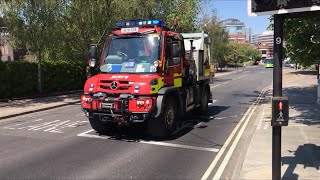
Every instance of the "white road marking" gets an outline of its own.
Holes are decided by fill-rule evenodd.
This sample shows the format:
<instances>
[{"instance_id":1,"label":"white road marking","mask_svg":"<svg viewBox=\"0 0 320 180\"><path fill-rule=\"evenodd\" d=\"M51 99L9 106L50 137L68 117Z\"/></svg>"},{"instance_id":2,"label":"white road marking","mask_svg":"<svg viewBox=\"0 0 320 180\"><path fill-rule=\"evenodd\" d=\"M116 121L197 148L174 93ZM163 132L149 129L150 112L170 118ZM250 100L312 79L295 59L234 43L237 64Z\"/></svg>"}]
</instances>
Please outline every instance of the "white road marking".
<instances>
[{"instance_id":1,"label":"white road marking","mask_svg":"<svg viewBox=\"0 0 320 180\"><path fill-rule=\"evenodd\" d=\"M24 122L25 123L18 123L13 125L9 127L4 127L4 129L17 130L21 130L34 131L43 130L43 132L56 133L64 133L62 130L62 129L67 128L75 128L77 127L89 123L86 121L77 121L73 122L70 120L63 121L59 120L55 120L47 122L43 122L41 123L38 121L43 121L43 119L36 119L36 120ZM33 123L35 124L30 124Z\"/></svg>"},{"instance_id":2,"label":"white road marking","mask_svg":"<svg viewBox=\"0 0 320 180\"><path fill-rule=\"evenodd\" d=\"M15 125L8 127L2 127L5 129L16 129L15 126L18 126L22 124L15 124Z\"/></svg>"},{"instance_id":3,"label":"white road marking","mask_svg":"<svg viewBox=\"0 0 320 180\"><path fill-rule=\"evenodd\" d=\"M257 129L261 129L261 125L262 123L260 118L259 123L257 127Z\"/></svg>"},{"instance_id":4,"label":"white road marking","mask_svg":"<svg viewBox=\"0 0 320 180\"><path fill-rule=\"evenodd\" d=\"M220 150L215 148L211 148L201 147L193 146L178 144L162 142L151 141L147 141L142 140L137 142L137 143L148 144L160 146L173 147L186 149L195 150L204 151L213 152L217 152ZM108 136L103 136L88 134L89 133L95 131L92 129L85 132L78 134L77 136L90 138L105 139L110 139L110 137Z\"/></svg>"},{"instance_id":5,"label":"white road marking","mask_svg":"<svg viewBox=\"0 0 320 180\"><path fill-rule=\"evenodd\" d=\"M222 84L217 84L219 85L212 86L211 89L217 87L221 85Z\"/></svg>"},{"instance_id":6,"label":"white road marking","mask_svg":"<svg viewBox=\"0 0 320 180\"><path fill-rule=\"evenodd\" d=\"M260 100L260 99L266 90L268 88L265 88L260 94L256 101L253 103L252 104L245 113L241 120L239 122L231 133L230 135L223 146L222 147L204 174L201 179L203 180L208 178L211 173L215 167L222 156L224 152L227 148L227 147L233 138L236 134L236 133L242 124L246 119L246 118L254 107L257 105ZM238 135L239 137L239 134Z\"/></svg>"},{"instance_id":7,"label":"white road marking","mask_svg":"<svg viewBox=\"0 0 320 180\"><path fill-rule=\"evenodd\" d=\"M214 152L218 152L219 150L220 149L212 148L208 148L200 147L185 145L169 143L162 142L148 141L141 141L138 143L149 144L163 146L174 147L187 149L194 150L205 151Z\"/></svg>"},{"instance_id":8,"label":"white road marking","mask_svg":"<svg viewBox=\"0 0 320 180\"><path fill-rule=\"evenodd\" d=\"M212 106L213 104L217 102L217 100L213 100L212 103L209 103L208 106Z\"/></svg>"},{"instance_id":9,"label":"white road marking","mask_svg":"<svg viewBox=\"0 0 320 180\"><path fill-rule=\"evenodd\" d=\"M240 76L236 78L222 83L212 86L211 85L211 89L216 88L214 87L218 87L225 84L230 83L230 82L244 77L248 75L249 74L245 74L245 75Z\"/></svg>"},{"instance_id":10,"label":"white road marking","mask_svg":"<svg viewBox=\"0 0 320 180\"><path fill-rule=\"evenodd\" d=\"M240 76L234 79L232 79L232 81L235 80L242 78L248 75L249 74L245 74L245 75Z\"/></svg>"},{"instance_id":11,"label":"white road marking","mask_svg":"<svg viewBox=\"0 0 320 180\"><path fill-rule=\"evenodd\" d=\"M246 119L243 125L235 139L232 144L224 159L221 164L219 168L216 172L215 177L214 175L213 179L220 179L221 176L234 151L241 137L249 122L255 110L258 106L266 89L265 88L259 96L250 114Z\"/></svg>"},{"instance_id":12,"label":"white road marking","mask_svg":"<svg viewBox=\"0 0 320 180\"><path fill-rule=\"evenodd\" d=\"M250 111L252 109L253 105L251 105L244 115L243 117L239 122L230 135L223 146L222 147L217 155L212 162L209 167L206 171L204 175L202 176L201 180L207 179L216 165L219 160L223 154L227 147L231 141L233 137L236 133L238 129L244 120L247 115Z\"/></svg>"}]
</instances>

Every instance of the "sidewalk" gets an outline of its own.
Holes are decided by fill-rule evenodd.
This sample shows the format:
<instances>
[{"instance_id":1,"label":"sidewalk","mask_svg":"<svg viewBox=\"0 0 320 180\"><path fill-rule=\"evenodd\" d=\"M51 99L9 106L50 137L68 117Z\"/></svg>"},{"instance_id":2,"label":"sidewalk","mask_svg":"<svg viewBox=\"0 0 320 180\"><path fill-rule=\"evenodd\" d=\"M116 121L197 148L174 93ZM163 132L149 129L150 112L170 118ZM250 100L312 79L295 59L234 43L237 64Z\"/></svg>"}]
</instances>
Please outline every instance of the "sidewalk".
<instances>
[{"instance_id":1,"label":"sidewalk","mask_svg":"<svg viewBox=\"0 0 320 180\"><path fill-rule=\"evenodd\" d=\"M0 120L21 115L39 111L46 110L63 106L80 102L80 93L75 93L73 94L63 95L46 97L30 99L18 100L16 100L8 102L0 102Z\"/></svg>"},{"instance_id":2,"label":"sidewalk","mask_svg":"<svg viewBox=\"0 0 320 180\"><path fill-rule=\"evenodd\" d=\"M317 87L316 86L316 76L313 72L307 71L297 71L290 69L285 69L283 80L284 96L289 96L290 114L289 126L282 128L282 160L281 167L282 179L320 179L320 105L316 104ZM261 106L261 117L258 122L257 127L252 138L243 163L241 169L240 175L237 179L272 179L272 128L270 124L271 115L270 102L272 95L272 90L269 90L265 102Z\"/></svg>"}]
</instances>

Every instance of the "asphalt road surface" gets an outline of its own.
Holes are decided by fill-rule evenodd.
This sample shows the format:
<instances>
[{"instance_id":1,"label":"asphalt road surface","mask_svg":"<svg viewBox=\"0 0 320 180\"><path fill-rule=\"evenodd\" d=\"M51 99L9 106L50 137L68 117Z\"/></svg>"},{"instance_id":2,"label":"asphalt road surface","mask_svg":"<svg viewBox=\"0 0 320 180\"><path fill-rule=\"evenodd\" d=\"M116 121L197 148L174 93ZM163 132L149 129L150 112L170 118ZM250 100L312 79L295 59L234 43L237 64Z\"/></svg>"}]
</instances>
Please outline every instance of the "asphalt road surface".
<instances>
[{"instance_id":1,"label":"asphalt road surface","mask_svg":"<svg viewBox=\"0 0 320 180\"><path fill-rule=\"evenodd\" d=\"M169 140L163 141L152 141L137 128L122 128L101 136L91 129L87 119L82 112L79 104L68 106L0 121L0 179L195 179L230 178L237 167L236 165L243 149L245 150L238 141L237 137L242 139L245 134L241 130L247 131L254 123L246 121L255 116L256 112L254 108L261 93L266 86L270 86L272 81L272 69L266 69L262 67L246 68L239 72L217 78L211 86L213 93L214 103L210 105L209 114L202 117L194 117L189 115L179 124L179 128ZM251 135L247 133L246 137Z\"/></svg>"}]
</instances>

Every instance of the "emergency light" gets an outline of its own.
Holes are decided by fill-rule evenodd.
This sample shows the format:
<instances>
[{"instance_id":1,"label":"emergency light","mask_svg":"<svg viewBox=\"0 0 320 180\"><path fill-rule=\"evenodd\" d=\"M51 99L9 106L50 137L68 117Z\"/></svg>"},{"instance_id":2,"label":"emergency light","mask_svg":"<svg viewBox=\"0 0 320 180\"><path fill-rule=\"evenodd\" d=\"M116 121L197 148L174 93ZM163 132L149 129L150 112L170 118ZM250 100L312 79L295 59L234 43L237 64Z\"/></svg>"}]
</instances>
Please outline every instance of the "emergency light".
<instances>
[{"instance_id":1,"label":"emergency light","mask_svg":"<svg viewBox=\"0 0 320 180\"><path fill-rule=\"evenodd\" d=\"M145 25L160 25L160 26L164 25L164 21L160 20L139 20L137 21L132 21L124 22L120 22L116 23L116 27L118 28L125 27L140 26Z\"/></svg>"}]
</instances>

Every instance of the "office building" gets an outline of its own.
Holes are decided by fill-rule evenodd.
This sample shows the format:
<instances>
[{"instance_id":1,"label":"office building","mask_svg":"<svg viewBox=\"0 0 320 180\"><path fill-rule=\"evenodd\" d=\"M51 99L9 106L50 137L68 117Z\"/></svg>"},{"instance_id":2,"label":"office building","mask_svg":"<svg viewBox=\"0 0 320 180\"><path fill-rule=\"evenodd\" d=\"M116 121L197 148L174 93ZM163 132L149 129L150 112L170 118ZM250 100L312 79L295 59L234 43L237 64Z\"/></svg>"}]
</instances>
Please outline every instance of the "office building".
<instances>
[{"instance_id":1,"label":"office building","mask_svg":"<svg viewBox=\"0 0 320 180\"><path fill-rule=\"evenodd\" d=\"M236 19L227 19L220 22L225 26L229 34L229 41L232 42L242 44L246 44L250 41L250 37L247 37L247 33L248 35L250 34L251 36L251 29L249 30L247 30L244 23Z\"/></svg>"}]
</instances>

